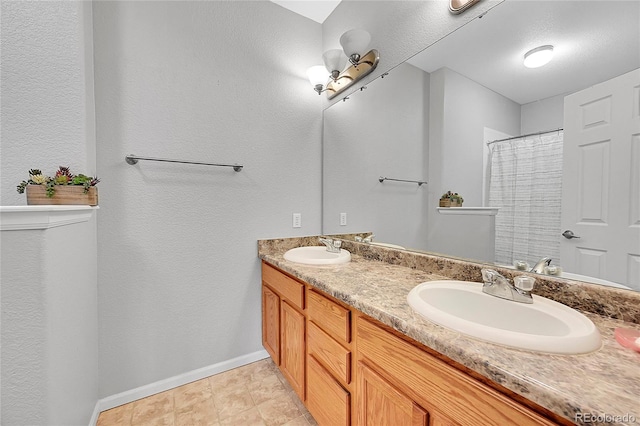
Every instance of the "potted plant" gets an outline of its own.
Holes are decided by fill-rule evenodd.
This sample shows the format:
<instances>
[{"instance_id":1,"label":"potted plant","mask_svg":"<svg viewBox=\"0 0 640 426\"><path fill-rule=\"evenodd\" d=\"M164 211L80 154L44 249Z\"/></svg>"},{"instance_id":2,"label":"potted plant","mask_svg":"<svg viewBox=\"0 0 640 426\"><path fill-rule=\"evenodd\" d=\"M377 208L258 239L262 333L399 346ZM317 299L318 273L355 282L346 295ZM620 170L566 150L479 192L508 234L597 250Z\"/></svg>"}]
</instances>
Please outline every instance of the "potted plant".
<instances>
[{"instance_id":1,"label":"potted plant","mask_svg":"<svg viewBox=\"0 0 640 426\"><path fill-rule=\"evenodd\" d=\"M29 170L29 179L20 183L17 187L17 193L27 193L27 205L89 205L94 206L98 204L98 195L96 186L100 180L96 177L92 177L81 174L75 175L71 173L69 167L60 166L53 177L44 175L39 169L33 169Z\"/></svg>"},{"instance_id":2,"label":"potted plant","mask_svg":"<svg viewBox=\"0 0 640 426\"><path fill-rule=\"evenodd\" d=\"M464 200L463 197L456 193L448 191L442 195L439 202L439 207L461 207Z\"/></svg>"}]
</instances>

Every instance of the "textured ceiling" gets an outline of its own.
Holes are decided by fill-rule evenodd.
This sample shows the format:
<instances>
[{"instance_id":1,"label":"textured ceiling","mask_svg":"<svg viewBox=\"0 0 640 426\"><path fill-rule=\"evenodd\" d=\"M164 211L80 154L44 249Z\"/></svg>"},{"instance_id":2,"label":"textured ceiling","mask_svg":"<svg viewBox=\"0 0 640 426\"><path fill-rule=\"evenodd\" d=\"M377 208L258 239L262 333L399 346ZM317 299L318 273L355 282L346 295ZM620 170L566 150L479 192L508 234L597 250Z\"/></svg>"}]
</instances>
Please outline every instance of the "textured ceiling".
<instances>
[{"instance_id":1,"label":"textured ceiling","mask_svg":"<svg viewBox=\"0 0 640 426\"><path fill-rule=\"evenodd\" d=\"M445 66L519 103L524 104L560 94L573 92L640 67L640 1L537 1L507 0L491 10L480 19L475 20L409 60L412 64L430 73ZM554 45L554 59L546 66L534 70L523 67L523 54L532 48L547 44Z\"/></svg>"}]
</instances>

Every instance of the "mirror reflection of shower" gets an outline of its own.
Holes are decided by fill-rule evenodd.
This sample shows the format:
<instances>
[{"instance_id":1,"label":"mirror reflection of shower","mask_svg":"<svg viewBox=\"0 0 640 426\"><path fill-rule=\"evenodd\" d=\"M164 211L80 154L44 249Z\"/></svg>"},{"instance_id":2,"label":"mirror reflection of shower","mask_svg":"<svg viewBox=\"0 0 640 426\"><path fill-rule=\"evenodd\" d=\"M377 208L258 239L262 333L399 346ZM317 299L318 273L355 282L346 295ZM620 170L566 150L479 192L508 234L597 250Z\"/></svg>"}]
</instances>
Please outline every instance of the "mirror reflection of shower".
<instances>
[{"instance_id":1,"label":"mirror reflection of shower","mask_svg":"<svg viewBox=\"0 0 640 426\"><path fill-rule=\"evenodd\" d=\"M496 219L495 240L495 263L513 266L518 261L533 265L542 257L550 257L560 264L560 237L562 197L562 167L563 133L559 130L495 140L488 143L489 154L488 165L489 179L488 206L500 208Z\"/></svg>"}]
</instances>

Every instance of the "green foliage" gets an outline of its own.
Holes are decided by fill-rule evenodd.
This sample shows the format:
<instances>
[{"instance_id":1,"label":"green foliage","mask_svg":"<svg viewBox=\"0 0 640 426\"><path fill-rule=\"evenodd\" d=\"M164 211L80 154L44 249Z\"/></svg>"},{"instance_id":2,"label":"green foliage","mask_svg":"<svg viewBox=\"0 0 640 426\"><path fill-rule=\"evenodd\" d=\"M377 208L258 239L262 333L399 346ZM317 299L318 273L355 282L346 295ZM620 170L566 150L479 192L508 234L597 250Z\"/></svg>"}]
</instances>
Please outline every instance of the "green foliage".
<instances>
[{"instance_id":1,"label":"green foliage","mask_svg":"<svg viewBox=\"0 0 640 426\"><path fill-rule=\"evenodd\" d=\"M30 183L28 182L23 180L17 187L17 192L21 194L23 194L26 188L26 186Z\"/></svg>"},{"instance_id":2,"label":"green foliage","mask_svg":"<svg viewBox=\"0 0 640 426\"><path fill-rule=\"evenodd\" d=\"M447 191L446 193L442 195L440 199L443 200L450 199L448 200L459 202L460 204L464 201L463 197L458 194L459 193L454 193L450 191Z\"/></svg>"},{"instance_id":3,"label":"green foliage","mask_svg":"<svg viewBox=\"0 0 640 426\"><path fill-rule=\"evenodd\" d=\"M101 181L96 177L87 176L83 174L73 175L68 167L60 166L53 177L46 176L42 174L41 170L37 169L33 169L29 170L29 179L25 181L23 180L17 187L17 192L21 194L25 192L27 185L46 185L46 190L45 190L47 197L53 197L55 193L55 187L59 185L69 185L84 186L84 194L88 193L90 187L98 184Z\"/></svg>"}]
</instances>

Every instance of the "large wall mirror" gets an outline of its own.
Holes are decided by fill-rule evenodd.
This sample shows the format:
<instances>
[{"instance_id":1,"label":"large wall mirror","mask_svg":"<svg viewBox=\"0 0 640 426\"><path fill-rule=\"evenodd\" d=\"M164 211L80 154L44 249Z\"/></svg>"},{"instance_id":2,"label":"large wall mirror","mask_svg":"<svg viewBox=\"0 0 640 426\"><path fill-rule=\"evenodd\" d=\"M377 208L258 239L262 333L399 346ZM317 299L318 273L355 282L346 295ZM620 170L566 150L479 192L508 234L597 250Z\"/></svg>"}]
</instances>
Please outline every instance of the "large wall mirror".
<instances>
[{"instance_id":1,"label":"large wall mirror","mask_svg":"<svg viewBox=\"0 0 640 426\"><path fill-rule=\"evenodd\" d=\"M640 1L531 1L507 0L418 54L324 112L323 161L323 234L374 233L373 243L529 269L546 257L541 270L564 277L640 291L640 25ZM545 45L553 46L553 59L545 66L530 69L522 65L526 51ZM439 200L446 191L458 192L464 199L462 207L439 208Z\"/></svg>"}]
</instances>

